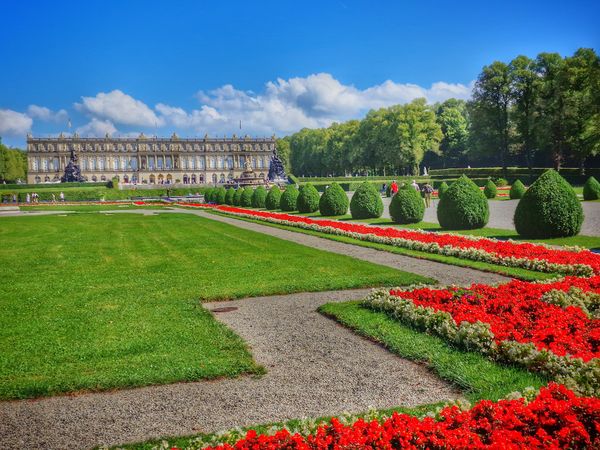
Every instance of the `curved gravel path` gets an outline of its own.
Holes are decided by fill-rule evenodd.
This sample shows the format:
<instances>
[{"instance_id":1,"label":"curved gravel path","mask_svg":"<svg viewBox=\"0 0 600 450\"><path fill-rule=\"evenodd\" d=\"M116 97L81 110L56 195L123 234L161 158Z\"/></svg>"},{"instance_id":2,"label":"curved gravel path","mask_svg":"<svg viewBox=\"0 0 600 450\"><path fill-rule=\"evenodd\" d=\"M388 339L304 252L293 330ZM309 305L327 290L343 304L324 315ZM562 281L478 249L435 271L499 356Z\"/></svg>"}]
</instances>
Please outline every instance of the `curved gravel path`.
<instances>
[{"instance_id":1,"label":"curved gravel path","mask_svg":"<svg viewBox=\"0 0 600 450\"><path fill-rule=\"evenodd\" d=\"M460 392L428 371L424 366L399 358L377 345L340 326L315 311L323 303L363 298L369 289L314 293L305 293L204 304L205 308L233 307L238 309L227 312L215 312L215 316L247 341L257 362L268 370L263 377L244 377L157 386L125 390L0 403L0 447L5 448L88 448L100 445L114 445L173 435L184 435L307 416L312 417L403 405L408 406L446 400L460 396ZM194 214L303 244L432 277L444 283L498 282L508 280L501 276L375 250L197 211L175 209L168 212ZM154 214L148 209L136 213Z\"/></svg>"}]
</instances>

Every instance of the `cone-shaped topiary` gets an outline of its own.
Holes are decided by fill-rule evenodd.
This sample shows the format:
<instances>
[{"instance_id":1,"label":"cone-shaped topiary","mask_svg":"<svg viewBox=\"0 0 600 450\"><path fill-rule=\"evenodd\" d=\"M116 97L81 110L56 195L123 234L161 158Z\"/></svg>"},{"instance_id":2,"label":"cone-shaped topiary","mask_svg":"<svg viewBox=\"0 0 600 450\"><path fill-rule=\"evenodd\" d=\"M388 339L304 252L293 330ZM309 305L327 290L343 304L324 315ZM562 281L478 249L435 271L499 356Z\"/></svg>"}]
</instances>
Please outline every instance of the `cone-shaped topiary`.
<instances>
[{"instance_id":1,"label":"cone-shaped topiary","mask_svg":"<svg viewBox=\"0 0 600 450\"><path fill-rule=\"evenodd\" d=\"M213 196L215 203L219 204L223 204L225 203L226 189L223 187L218 187L213 195Z\"/></svg>"},{"instance_id":2,"label":"cone-shaped topiary","mask_svg":"<svg viewBox=\"0 0 600 450\"><path fill-rule=\"evenodd\" d=\"M302 213L311 213L317 211L319 208L319 194L315 187L310 183L308 183L300 187L299 194L297 200L297 210Z\"/></svg>"},{"instance_id":3,"label":"cone-shaped topiary","mask_svg":"<svg viewBox=\"0 0 600 450\"><path fill-rule=\"evenodd\" d=\"M233 205L236 206L241 206L241 197L243 193L244 188L237 188L235 191L233 198Z\"/></svg>"},{"instance_id":4,"label":"cone-shaped topiary","mask_svg":"<svg viewBox=\"0 0 600 450\"><path fill-rule=\"evenodd\" d=\"M233 205L233 197L234 199L235 190L232 188L228 188L226 192L225 199L225 204L229 205Z\"/></svg>"},{"instance_id":5,"label":"cone-shaped topiary","mask_svg":"<svg viewBox=\"0 0 600 450\"><path fill-rule=\"evenodd\" d=\"M325 191L321 197L319 203L319 210L321 215L326 216L337 216L346 214L348 210L349 204L348 196L338 183L333 182Z\"/></svg>"},{"instance_id":6,"label":"cone-shaped topiary","mask_svg":"<svg viewBox=\"0 0 600 450\"><path fill-rule=\"evenodd\" d=\"M265 208L265 205L267 193L266 189L262 186L259 186L254 190L252 198L252 206L255 208Z\"/></svg>"},{"instance_id":7,"label":"cone-shaped topiary","mask_svg":"<svg viewBox=\"0 0 600 450\"><path fill-rule=\"evenodd\" d=\"M509 194L510 199L521 199L525 193L526 189L522 182L520 180L516 180L512 185Z\"/></svg>"},{"instance_id":8,"label":"cone-shaped topiary","mask_svg":"<svg viewBox=\"0 0 600 450\"><path fill-rule=\"evenodd\" d=\"M448 184L444 181L445 182L442 182L438 188L438 198L441 198L448 189L449 188Z\"/></svg>"},{"instance_id":9,"label":"cone-shaped topiary","mask_svg":"<svg viewBox=\"0 0 600 450\"><path fill-rule=\"evenodd\" d=\"M288 185L285 190L281 196L280 201L280 209L287 212L296 210L297 198L299 193L294 185Z\"/></svg>"},{"instance_id":10,"label":"cone-shaped topiary","mask_svg":"<svg viewBox=\"0 0 600 450\"><path fill-rule=\"evenodd\" d=\"M350 204L350 208L351 214L354 219L358 219L377 218L381 216L383 212L383 203L379 193L375 187L370 183L365 181L357 188L352 197Z\"/></svg>"},{"instance_id":11,"label":"cone-shaped topiary","mask_svg":"<svg viewBox=\"0 0 600 450\"><path fill-rule=\"evenodd\" d=\"M265 205L268 210L275 210L280 208L280 200L282 193L278 186L273 186L269 191L266 198Z\"/></svg>"},{"instance_id":12,"label":"cone-shaped topiary","mask_svg":"<svg viewBox=\"0 0 600 450\"><path fill-rule=\"evenodd\" d=\"M497 188L493 181L490 178L486 184L483 191L486 198L491 199L495 198L497 194Z\"/></svg>"},{"instance_id":13,"label":"cone-shaped topiary","mask_svg":"<svg viewBox=\"0 0 600 450\"><path fill-rule=\"evenodd\" d=\"M241 197L240 202L240 206L245 207L251 207L252 205L252 198L254 191L252 188L246 187L248 188L244 188Z\"/></svg>"},{"instance_id":14,"label":"cone-shaped topiary","mask_svg":"<svg viewBox=\"0 0 600 450\"><path fill-rule=\"evenodd\" d=\"M425 209L424 202L419 192L410 186L400 189L392 198L389 208L390 215L393 221L400 224L417 223L423 220Z\"/></svg>"},{"instance_id":15,"label":"cone-shaped topiary","mask_svg":"<svg viewBox=\"0 0 600 450\"><path fill-rule=\"evenodd\" d=\"M442 228L449 229L471 229L482 228L487 224L489 217L489 208L488 201L477 185L464 175L450 185L448 189L440 199L437 210L437 214L438 220Z\"/></svg>"},{"instance_id":16,"label":"cone-shaped topiary","mask_svg":"<svg viewBox=\"0 0 600 450\"><path fill-rule=\"evenodd\" d=\"M214 188L209 188L205 191L204 196L204 201L207 203L211 203L213 202L213 198L212 197L215 190Z\"/></svg>"},{"instance_id":17,"label":"cone-shaped topiary","mask_svg":"<svg viewBox=\"0 0 600 450\"><path fill-rule=\"evenodd\" d=\"M579 233L584 217L582 207L571 185L557 172L553 170L548 170L541 175L530 187L519 202L515 211L514 220L516 231L522 236L528 238L544 238L573 236Z\"/></svg>"},{"instance_id":18,"label":"cone-shaped topiary","mask_svg":"<svg viewBox=\"0 0 600 450\"><path fill-rule=\"evenodd\" d=\"M584 200L596 200L600 199L600 184L594 176L590 176L585 183L583 187L583 196Z\"/></svg>"}]
</instances>

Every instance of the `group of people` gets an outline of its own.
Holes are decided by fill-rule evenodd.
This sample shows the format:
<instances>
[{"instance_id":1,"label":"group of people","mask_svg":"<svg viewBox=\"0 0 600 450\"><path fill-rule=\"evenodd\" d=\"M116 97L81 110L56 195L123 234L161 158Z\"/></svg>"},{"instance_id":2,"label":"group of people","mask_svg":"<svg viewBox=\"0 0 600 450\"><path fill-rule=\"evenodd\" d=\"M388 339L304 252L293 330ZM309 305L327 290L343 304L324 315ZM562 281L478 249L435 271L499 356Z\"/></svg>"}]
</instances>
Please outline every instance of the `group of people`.
<instances>
[{"instance_id":1,"label":"group of people","mask_svg":"<svg viewBox=\"0 0 600 450\"><path fill-rule=\"evenodd\" d=\"M32 193L27 193L25 197L25 202L28 204L38 204L39 202L39 194L34 192ZM59 198L61 202L65 202L65 197L63 192L61 191L59 194ZM51 201L52 203L56 203L57 199L56 200L56 196L53 192L51 195ZM13 203L17 203L18 201L17 194L13 194Z\"/></svg>"},{"instance_id":2,"label":"group of people","mask_svg":"<svg viewBox=\"0 0 600 450\"><path fill-rule=\"evenodd\" d=\"M419 184L414 179L411 184L412 188L421 193L424 199L426 207L430 207L432 195L434 191L433 187L427 181L423 186L419 186ZM398 191L399 187L396 181L393 181L389 187L390 196L394 196ZM385 184L383 184L382 193L387 192L388 186Z\"/></svg>"}]
</instances>

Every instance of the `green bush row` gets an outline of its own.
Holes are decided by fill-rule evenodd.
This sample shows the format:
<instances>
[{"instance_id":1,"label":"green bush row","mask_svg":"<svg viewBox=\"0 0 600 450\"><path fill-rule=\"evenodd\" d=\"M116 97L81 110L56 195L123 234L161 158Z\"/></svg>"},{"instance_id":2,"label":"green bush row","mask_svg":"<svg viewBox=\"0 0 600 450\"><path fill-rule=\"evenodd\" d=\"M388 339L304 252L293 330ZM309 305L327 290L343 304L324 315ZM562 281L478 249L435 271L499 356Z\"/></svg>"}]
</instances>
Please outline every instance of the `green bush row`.
<instances>
[{"instance_id":1,"label":"green bush row","mask_svg":"<svg viewBox=\"0 0 600 450\"><path fill-rule=\"evenodd\" d=\"M66 182L68 183L44 184L17 184L13 183L7 184L0 184L0 190L29 189L35 191L41 189L53 188L60 189L78 187L92 188L93 187L108 187L108 182Z\"/></svg>"},{"instance_id":2,"label":"green bush row","mask_svg":"<svg viewBox=\"0 0 600 450\"><path fill-rule=\"evenodd\" d=\"M167 197L167 189L131 190L96 189L64 190L59 189L53 190L43 190L37 191L33 188L31 192L37 192L39 196L40 201L51 201L54 193L56 200L59 200L60 191L64 193L65 201L98 201L102 200L106 201L129 200L133 198L148 197ZM181 189L169 189L169 196L183 196L194 195L197 193L202 193L206 188L190 189L179 188ZM13 194L16 194L19 202L25 202L27 193L22 191L4 191L0 193L3 202L7 201L11 203Z\"/></svg>"},{"instance_id":3,"label":"green bush row","mask_svg":"<svg viewBox=\"0 0 600 450\"><path fill-rule=\"evenodd\" d=\"M520 167L510 167L504 172L501 167L488 167L486 168L461 168L439 169L431 169L429 173L430 177L434 179L441 179L439 178L449 179L456 178L465 175L472 179L481 178L491 178L495 181L501 178L505 178L511 184L518 179L522 180L529 184L536 180L541 174L550 169L546 168L532 168L531 172L528 168ZM559 173L564 178L569 182L573 184L583 184L589 176L594 176L600 179L600 168L588 168L585 175L580 175L580 168L562 168Z\"/></svg>"}]
</instances>

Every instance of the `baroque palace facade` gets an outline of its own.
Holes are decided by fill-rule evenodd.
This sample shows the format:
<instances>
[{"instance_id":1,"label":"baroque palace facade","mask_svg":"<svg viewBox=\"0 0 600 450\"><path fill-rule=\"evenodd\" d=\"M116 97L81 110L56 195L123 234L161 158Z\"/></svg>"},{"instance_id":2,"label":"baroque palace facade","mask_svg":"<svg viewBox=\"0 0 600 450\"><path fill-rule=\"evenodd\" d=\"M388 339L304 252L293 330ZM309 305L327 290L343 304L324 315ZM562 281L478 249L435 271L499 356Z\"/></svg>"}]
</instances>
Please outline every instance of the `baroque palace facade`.
<instances>
[{"instance_id":1,"label":"baroque palace facade","mask_svg":"<svg viewBox=\"0 0 600 450\"><path fill-rule=\"evenodd\" d=\"M117 177L121 183L152 184L172 184L176 183L191 184L215 184L224 183L242 174L247 160L259 177L266 177L269 169L270 159L276 148L275 137L267 138L234 137L228 138L180 138L174 133L170 138L148 137L142 134L135 138L114 138L107 135L105 138L82 138L76 134L68 137L63 135L53 138L39 138L28 135L27 140L28 170L28 183L36 183L59 182L69 161L72 150L75 154L82 174L89 182L105 182Z\"/></svg>"}]
</instances>

